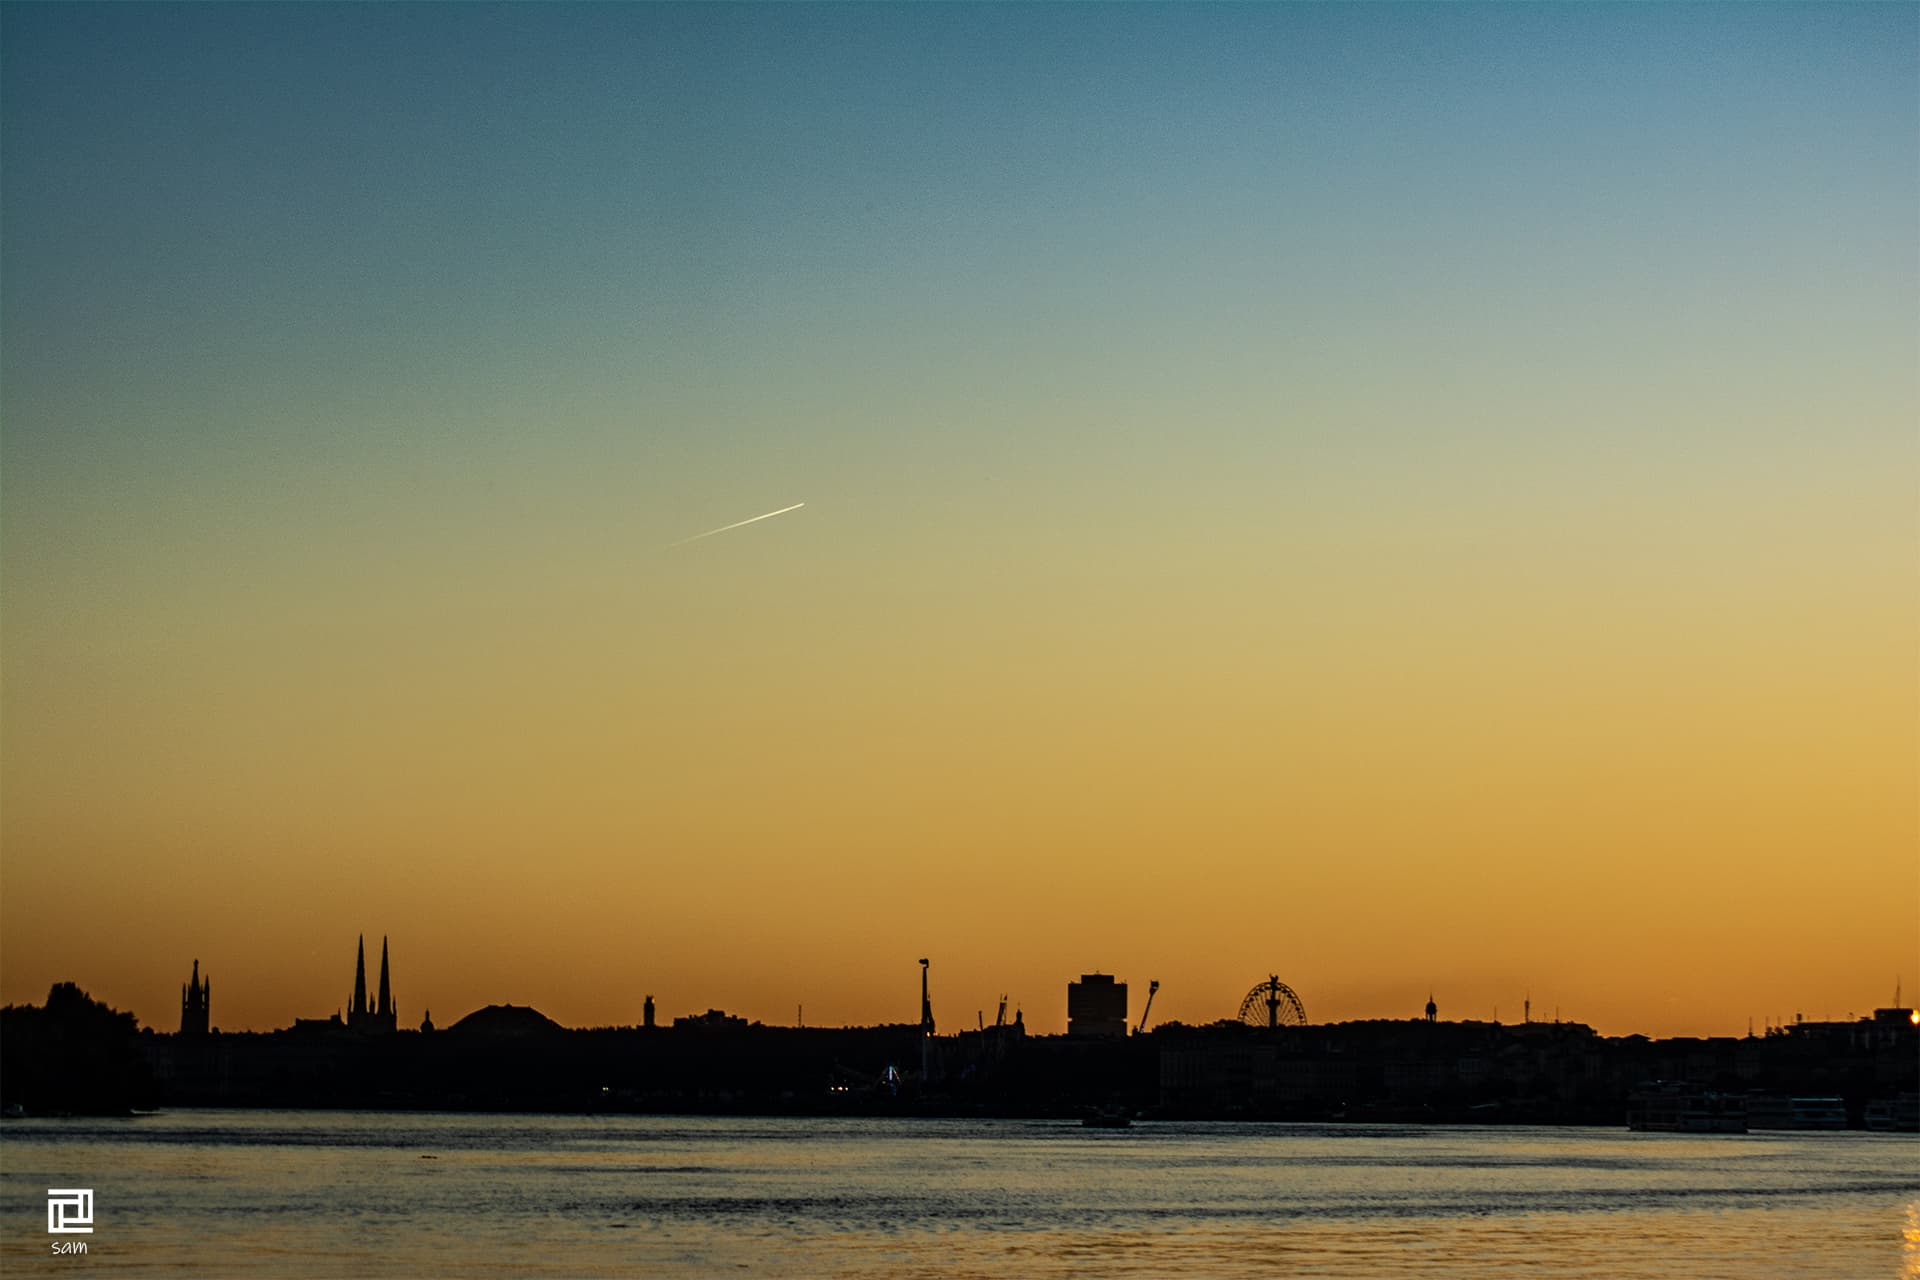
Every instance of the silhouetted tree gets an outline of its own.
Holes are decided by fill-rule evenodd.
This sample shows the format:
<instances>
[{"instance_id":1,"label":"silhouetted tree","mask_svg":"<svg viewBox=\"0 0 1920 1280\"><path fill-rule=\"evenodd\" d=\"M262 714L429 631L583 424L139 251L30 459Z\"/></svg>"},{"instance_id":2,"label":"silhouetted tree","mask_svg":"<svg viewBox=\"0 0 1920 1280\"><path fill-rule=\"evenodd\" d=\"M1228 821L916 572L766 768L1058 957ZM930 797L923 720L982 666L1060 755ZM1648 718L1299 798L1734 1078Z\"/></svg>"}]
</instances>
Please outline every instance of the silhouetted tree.
<instances>
[{"instance_id":1,"label":"silhouetted tree","mask_svg":"<svg viewBox=\"0 0 1920 1280\"><path fill-rule=\"evenodd\" d=\"M0 1104L18 1105L36 1113L123 1114L152 1095L151 1085L138 1048L136 1018L132 1013L117 1011L91 998L74 983L57 983L51 988L45 1006L8 1006L0 1010Z\"/></svg>"}]
</instances>

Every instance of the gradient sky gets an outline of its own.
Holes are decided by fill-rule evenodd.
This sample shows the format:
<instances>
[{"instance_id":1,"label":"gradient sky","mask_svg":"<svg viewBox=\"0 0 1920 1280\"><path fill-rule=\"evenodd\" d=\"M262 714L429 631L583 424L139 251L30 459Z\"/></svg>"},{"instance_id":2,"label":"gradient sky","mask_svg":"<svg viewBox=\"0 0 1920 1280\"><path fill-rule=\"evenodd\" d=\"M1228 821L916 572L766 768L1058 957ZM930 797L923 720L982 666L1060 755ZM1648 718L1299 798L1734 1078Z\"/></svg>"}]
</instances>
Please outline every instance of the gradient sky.
<instances>
[{"instance_id":1,"label":"gradient sky","mask_svg":"<svg viewBox=\"0 0 1920 1280\"><path fill-rule=\"evenodd\" d=\"M1037 1031L1064 1030L1067 979L1094 968L1162 985L1154 1019L1213 1020L1276 971L1318 1020L1413 1015L1433 990L1444 1017L1565 1016L1613 1033L1735 1034L1772 1016L1842 1016L1920 994L1920 11L1910 5L1170 7L4 5L0 38L0 999L32 1002L66 979L166 1030L193 959L212 975L216 1025L263 1030L344 1005L357 934L390 935L403 1024L512 1000L581 1026L720 1008L773 1022L913 1021L924 954L944 1029L1009 994ZM677 548L686 536L804 500L804 510Z\"/></svg>"}]
</instances>

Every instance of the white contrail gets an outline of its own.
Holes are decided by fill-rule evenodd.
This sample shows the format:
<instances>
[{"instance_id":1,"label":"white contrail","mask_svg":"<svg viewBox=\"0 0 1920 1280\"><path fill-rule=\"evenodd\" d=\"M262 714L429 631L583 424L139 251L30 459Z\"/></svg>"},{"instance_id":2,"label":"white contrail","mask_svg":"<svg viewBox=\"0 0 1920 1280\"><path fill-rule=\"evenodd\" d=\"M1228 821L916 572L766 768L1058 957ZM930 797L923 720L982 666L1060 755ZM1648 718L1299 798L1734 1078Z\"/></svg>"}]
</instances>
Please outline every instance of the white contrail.
<instances>
[{"instance_id":1,"label":"white contrail","mask_svg":"<svg viewBox=\"0 0 1920 1280\"><path fill-rule=\"evenodd\" d=\"M801 508L806 504L803 502L787 507L701 533L670 544L670 548L679 546L776 516Z\"/></svg>"}]
</instances>

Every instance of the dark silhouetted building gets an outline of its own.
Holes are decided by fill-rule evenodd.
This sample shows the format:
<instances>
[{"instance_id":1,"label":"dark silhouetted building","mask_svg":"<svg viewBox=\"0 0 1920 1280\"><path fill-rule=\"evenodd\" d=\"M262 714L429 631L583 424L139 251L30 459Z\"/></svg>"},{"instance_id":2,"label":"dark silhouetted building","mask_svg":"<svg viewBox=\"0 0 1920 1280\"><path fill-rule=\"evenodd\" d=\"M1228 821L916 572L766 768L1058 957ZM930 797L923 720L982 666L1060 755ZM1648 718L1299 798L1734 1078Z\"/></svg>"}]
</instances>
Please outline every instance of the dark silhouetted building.
<instances>
[{"instance_id":1,"label":"dark silhouetted building","mask_svg":"<svg viewBox=\"0 0 1920 1280\"><path fill-rule=\"evenodd\" d=\"M1113 976L1095 973L1083 975L1079 981L1068 983L1068 1035L1075 1036L1125 1037L1127 1033L1128 989L1126 984L1117 982Z\"/></svg>"},{"instance_id":2,"label":"dark silhouetted building","mask_svg":"<svg viewBox=\"0 0 1920 1280\"><path fill-rule=\"evenodd\" d=\"M351 1030L368 1033L393 1033L397 1028L397 1008L392 1000L388 956L387 941L384 936L376 1006L369 1008L364 951L364 938L362 934L357 951L355 986L350 999L346 1022Z\"/></svg>"},{"instance_id":3,"label":"dark silhouetted building","mask_svg":"<svg viewBox=\"0 0 1920 1280\"><path fill-rule=\"evenodd\" d=\"M192 979L183 988L180 1034L184 1036L204 1036L210 1033L210 979L201 980L197 958L193 963Z\"/></svg>"}]
</instances>

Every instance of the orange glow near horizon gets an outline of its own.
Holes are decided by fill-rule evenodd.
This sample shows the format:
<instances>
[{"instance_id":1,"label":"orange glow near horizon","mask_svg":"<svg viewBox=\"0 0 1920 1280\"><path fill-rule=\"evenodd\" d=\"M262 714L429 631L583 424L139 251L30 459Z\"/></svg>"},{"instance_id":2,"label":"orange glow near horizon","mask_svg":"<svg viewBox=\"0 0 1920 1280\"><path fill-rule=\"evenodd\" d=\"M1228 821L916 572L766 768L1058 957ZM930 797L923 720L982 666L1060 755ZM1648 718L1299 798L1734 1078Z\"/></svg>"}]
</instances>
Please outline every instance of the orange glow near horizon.
<instances>
[{"instance_id":1,"label":"orange glow near horizon","mask_svg":"<svg viewBox=\"0 0 1920 1280\"><path fill-rule=\"evenodd\" d=\"M65 978L165 1029L193 959L215 980L215 1024L262 1030L344 1004L356 934L391 935L403 1017L448 1020L489 1002L530 1003L569 1025L632 1024L647 992L668 1016L717 1006L770 1022L912 1021L919 954L931 954L942 1026L969 1024L1008 991L1038 1032L1063 1029L1066 981L1094 968L1162 985L1155 1021L1229 1017L1247 987L1271 970L1302 993L1315 1020L1415 1015L1432 988L1446 1017L1519 1019L1522 1002L1613 1032L1730 1033L1757 1019L1838 1015L1884 1003L1913 932L1912 726L1887 688L1903 676L1898 629L1811 622L1761 582L1724 579L1708 601L1645 579L1633 614L1595 612L1543 580L1502 600L1492 578L1531 578L1518 550L1435 584L1424 561L1452 558L1409 543L1404 567L1342 582L1250 558L1237 570L1273 589L1235 593L1226 567L1071 584L1064 555L985 576L868 561L868 583L820 577L816 565L847 567L854 548L799 524L708 564L655 561L619 600L537 598L526 612L483 619L480 601L391 602L389 619L306 629L297 596L179 618L180 647L164 664L110 642L64 659L78 670L144 672L134 698L123 679L63 680L58 703L10 689L7 797L6 999L33 1000ZM1850 617L1886 610L1863 578ZM1822 643L1845 660L1805 662Z\"/></svg>"}]
</instances>

